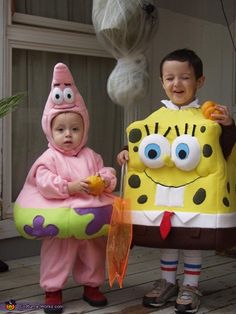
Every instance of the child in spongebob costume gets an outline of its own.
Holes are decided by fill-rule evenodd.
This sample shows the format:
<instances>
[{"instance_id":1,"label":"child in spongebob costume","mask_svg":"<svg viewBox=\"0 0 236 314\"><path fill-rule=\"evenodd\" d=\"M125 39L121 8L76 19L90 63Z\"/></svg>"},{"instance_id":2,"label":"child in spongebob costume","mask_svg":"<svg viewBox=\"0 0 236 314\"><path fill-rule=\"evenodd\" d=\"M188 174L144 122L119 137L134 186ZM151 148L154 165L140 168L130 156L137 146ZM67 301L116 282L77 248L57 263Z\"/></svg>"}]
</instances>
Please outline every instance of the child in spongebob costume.
<instances>
[{"instance_id":1,"label":"child in spongebob costume","mask_svg":"<svg viewBox=\"0 0 236 314\"><path fill-rule=\"evenodd\" d=\"M116 185L115 169L103 166L102 157L86 146L89 124L88 112L81 96L75 85L72 75L66 65L59 63L54 68L51 90L42 116L42 127L50 146L36 161L29 172L24 186L16 201L14 209L14 217L17 228L21 235L29 239L42 238L40 277L40 285L46 292L45 306L44 310L48 313L57 312L62 312L62 289L72 269L74 280L84 285L83 299L93 306L104 306L107 302L105 296L99 291L99 287L104 283L105 275L106 237L112 211L113 196L111 193Z\"/></svg>"},{"instance_id":2,"label":"child in spongebob costume","mask_svg":"<svg viewBox=\"0 0 236 314\"><path fill-rule=\"evenodd\" d=\"M124 150L116 157L120 165L128 160L128 168L126 178L125 197L129 199L131 203L133 228L133 244L137 245L161 248L161 270L162 278L156 282L153 289L143 297L144 306L160 307L177 295L175 311L182 313L196 313L200 303L199 279L201 268L201 249L212 249L230 247L235 245L236 240L236 151L234 145L236 141L236 128L227 107L219 105L204 105L203 111L195 95L196 91L204 84L203 68L201 60L193 51L186 49L180 49L169 54L162 60L160 68L162 84L169 99L162 101L165 106L152 114L144 120L135 122L128 126L127 130L128 142L128 150ZM178 249L184 249L184 280L182 285L178 285L176 281L176 275L178 263Z\"/></svg>"}]
</instances>

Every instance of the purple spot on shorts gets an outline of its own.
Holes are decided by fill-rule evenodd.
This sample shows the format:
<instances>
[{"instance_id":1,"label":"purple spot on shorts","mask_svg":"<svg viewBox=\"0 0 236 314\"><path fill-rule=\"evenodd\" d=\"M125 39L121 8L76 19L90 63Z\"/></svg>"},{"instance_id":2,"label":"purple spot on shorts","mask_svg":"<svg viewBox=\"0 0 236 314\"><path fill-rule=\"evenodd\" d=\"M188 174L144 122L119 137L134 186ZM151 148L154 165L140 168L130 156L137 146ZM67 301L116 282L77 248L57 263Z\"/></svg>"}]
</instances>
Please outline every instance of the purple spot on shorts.
<instances>
[{"instance_id":1,"label":"purple spot on shorts","mask_svg":"<svg viewBox=\"0 0 236 314\"><path fill-rule=\"evenodd\" d=\"M86 229L86 232L89 236L90 235L97 233L104 225L110 224L110 221L112 213L112 205L105 205L107 206L92 208L76 208L75 211L80 215L94 214L94 219L89 223Z\"/></svg>"},{"instance_id":2,"label":"purple spot on shorts","mask_svg":"<svg viewBox=\"0 0 236 314\"><path fill-rule=\"evenodd\" d=\"M24 231L29 235L35 237L43 237L52 236L56 236L59 232L58 228L54 225L50 224L44 227L43 225L45 220L43 216L37 215L39 216L34 217L32 227L28 225L25 225L24 227Z\"/></svg>"}]
</instances>

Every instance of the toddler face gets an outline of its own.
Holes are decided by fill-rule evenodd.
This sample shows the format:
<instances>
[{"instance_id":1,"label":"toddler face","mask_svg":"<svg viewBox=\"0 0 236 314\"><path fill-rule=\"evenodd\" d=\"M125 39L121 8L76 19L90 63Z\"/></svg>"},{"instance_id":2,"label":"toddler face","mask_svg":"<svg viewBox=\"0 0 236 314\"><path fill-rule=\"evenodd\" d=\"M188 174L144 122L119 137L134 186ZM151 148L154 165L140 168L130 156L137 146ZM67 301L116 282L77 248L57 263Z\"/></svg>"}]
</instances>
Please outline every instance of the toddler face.
<instances>
[{"instance_id":1,"label":"toddler face","mask_svg":"<svg viewBox=\"0 0 236 314\"><path fill-rule=\"evenodd\" d=\"M193 67L186 61L182 62L178 61L168 61L170 60L164 62L162 72L163 73L162 80L162 85L168 98L175 104L179 106L184 106L189 104L195 99L195 95L198 88L202 86L204 82L204 78L203 76L198 79L196 79Z\"/></svg>"},{"instance_id":2,"label":"toddler face","mask_svg":"<svg viewBox=\"0 0 236 314\"><path fill-rule=\"evenodd\" d=\"M65 151L69 151L74 149L79 146L83 138L84 130L82 117L79 114L71 112L67 112L57 115L52 121L52 135L54 142L57 146Z\"/></svg>"}]
</instances>

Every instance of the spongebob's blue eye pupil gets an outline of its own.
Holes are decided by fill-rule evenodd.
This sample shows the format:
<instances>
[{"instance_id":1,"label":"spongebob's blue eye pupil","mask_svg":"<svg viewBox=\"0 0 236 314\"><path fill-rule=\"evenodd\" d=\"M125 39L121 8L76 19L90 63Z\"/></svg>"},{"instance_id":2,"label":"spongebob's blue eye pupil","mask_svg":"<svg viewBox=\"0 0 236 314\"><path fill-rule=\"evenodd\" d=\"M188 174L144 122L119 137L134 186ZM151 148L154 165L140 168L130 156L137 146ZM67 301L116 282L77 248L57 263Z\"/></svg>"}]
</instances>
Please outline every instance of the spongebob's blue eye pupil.
<instances>
[{"instance_id":1,"label":"spongebob's blue eye pupil","mask_svg":"<svg viewBox=\"0 0 236 314\"><path fill-rule=\"evenodd\" d=\"M151 159L155 159L159 158L161 153L160 146L156 144L152 144L154 143L147 145L145 149L145 154L146 158Z\"/></svg>"},{"instance_id":2,"label":"spongebob's blue eye pupil","mask_svg":"<svg viewBox=\"0 0 236 314\"><path fill-rule=\"evenodd\" d=\"M59 93L58 95L57 93L55 96L56 99L59 99L60 97Z\"/></svg>"},{"instance_id":3,"label":"spongebob's blue eye pupil","mask_svg":"<svg viewBox=\"0 0 236 314\"><path fill-rule=\"evenodd\" d=\"M157 156L157 152L154 150L150 150L148 153L148 157L151 159L155 159Z\"/></svg>"},{"instance_id":4,"label":"spongebob's blue eye pupil","mask_svg":"<svg viewBox=\"0 0 236 314\"><path fill-rule=\"evenodd\" d=\"M189 149L188 145L184 143L181 143L177 145L176 150L176 156L180 159L182 160L187 158L189 154Z\"/></svg>"},{"instance_id":5,"label":"spongebob's blue eye pupil","mask_svg":"<svg viewBox=\"0 0 236 314\"><path fill-rule=\"evenodd\" d=\"M187 154L184 150L180 150L182 151L179 151L178 155L180 159L185 159L187 155Z\"/></svg>"},{"instance_id":6,"label":"spongebob's blue eye pupil","mask_svg":"<svg viewBox=\"0 0 236 314\"><path fill-rule=\"evenodd\" d=\"M71 94L67 94L67 96L70 100L71 97Z\"/></svg>"}]
</instances>

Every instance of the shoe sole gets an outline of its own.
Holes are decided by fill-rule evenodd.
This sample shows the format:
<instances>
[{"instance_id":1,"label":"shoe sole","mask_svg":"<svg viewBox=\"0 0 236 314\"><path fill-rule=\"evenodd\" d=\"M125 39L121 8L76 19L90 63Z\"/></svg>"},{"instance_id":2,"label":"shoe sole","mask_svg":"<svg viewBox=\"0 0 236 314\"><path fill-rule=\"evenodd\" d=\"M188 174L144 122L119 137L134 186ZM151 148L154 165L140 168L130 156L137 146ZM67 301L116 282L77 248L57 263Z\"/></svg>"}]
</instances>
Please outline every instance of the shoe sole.
<instances>
[{"instance_id":1,"label":"shoe sole","mask_svg":"<svg viewBox=\"0 0 236 314\"><path fill-rule=\"evenodd\" d=\"M83 300L90 304L91 306L98 307L102 307L107 305L107 300L101 301L93 301L88 298L85 296L83 296Z\"/></svg>"},{"instance_id":2,"label":"shoe sole","mask_svg":"<svg viewBox=\"0 0 236 314\"><path fill-rule=\"evenodd\" d=\"M196 308L191 310L186 310L183 312L184 311L180 311L175 308L175 312L178 313L189 313L193 314L197 312L199 308L200 304L200 302L198 303Z\"/></svg>"},{"instance_id":3,"label":"shoe sole","mask_svg":"<svg viewBox=\"0 0 236 314\"><path fill-rule=\"evenodd\" d=\"M162 306L169 302L175 301L176 300L176 296L178 295L174 296L170 298L164 302L160 303L147 303L143 302L143 305L147 307L153 307L157 308Z\"/></svg>"}]
</instances>

